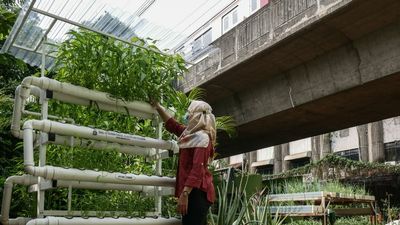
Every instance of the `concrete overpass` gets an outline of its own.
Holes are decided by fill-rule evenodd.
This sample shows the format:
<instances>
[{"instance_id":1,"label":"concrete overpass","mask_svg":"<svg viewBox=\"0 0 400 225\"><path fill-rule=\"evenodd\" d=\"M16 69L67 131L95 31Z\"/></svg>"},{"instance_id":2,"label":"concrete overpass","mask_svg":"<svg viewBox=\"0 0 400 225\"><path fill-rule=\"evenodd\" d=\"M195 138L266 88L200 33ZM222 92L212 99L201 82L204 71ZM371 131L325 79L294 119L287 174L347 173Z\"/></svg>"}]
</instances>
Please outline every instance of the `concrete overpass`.
<instances>
[{"instance_id":1,"label":"concrete overpass","mask_svg":"<svg viewBox=\"0 0 400 225\"><path fill-rule=\"evenodd\" d=\"M213 106L216 115L233 115L238 125L238 137L231 140L220 134L218 150L222 157L246 152L369 122L400 115L400 0L272 0L268 6L261 9L236 27L212 43L213 49L205 59L191 67L181 87L186 91L196 86L205 88L207 92L206 100Z\"/></svg>"}]
</instances>

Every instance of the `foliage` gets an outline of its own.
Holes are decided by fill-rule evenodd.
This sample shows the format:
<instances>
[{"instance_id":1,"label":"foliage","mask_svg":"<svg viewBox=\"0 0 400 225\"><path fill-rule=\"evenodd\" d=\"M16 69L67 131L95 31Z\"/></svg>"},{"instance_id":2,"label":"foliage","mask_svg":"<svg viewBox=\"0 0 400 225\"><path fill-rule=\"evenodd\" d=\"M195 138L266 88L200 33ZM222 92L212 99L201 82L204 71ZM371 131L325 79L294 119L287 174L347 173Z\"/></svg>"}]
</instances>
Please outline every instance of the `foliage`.
<instances>
[{"instance_id":1,"label":"foliage","mask_svg":"<svg viewBox=\"0 0 400 225\"><path fill-rule=\"evenodd\" d=\"M221 117L216 117L216 126L218 129L227 133L229 137L233 137L236 136L236 124L234 119L230 116L219 116Z\"/></svg>"},{"instance_id":2,"label":"foliage","mask_svg":"<svg viewBox=\"0 0 400 225\"><path fill-rule=\"evenodd\" d=\"M341 183L337 180L329 181L324 181L326 182L316 180L310 183L305 184L299 179L293 179L291 180L281 180L283 181L276 180L272 180L267 183L268 190L269 194L276 194L293 193L314 192L321 191L341 193L345 194L349 194L368 195L364 187L359 186L355 185L348 185Z\"/></svg>"},{"instance_id":3,"label":"foliage","mask_svg":"<svg viewBox=\"0 0 400 225\"><path fill-rule=\"evenodd\" d=\"M224 181L220 184L222 185L217 187L217 192L218 196L216 206L217 210L214 215L211 209L210 210L209 217L209 221L211 225L234 225L232 224L238 225L243 221L247 206L245 202L246 197L244 193L245 192L241 192L241 188L233 185L228 185L228 181ZM231 187L230 191L227 189Z\"/></svg>"},{"instance_id":4,"label":"foliage","mask_svg":"<svg viewBox=\"0 0 400 225\"><path fill-rule=\"evenodd\" d=\"M7 36L11 29L16 19L16 13L10 10L9 10L5 8L10 6L10 5L7 1L3 3L5 5L0 4L0 41L4 40Z\"/></svg>"},{"instance_id":5,"label":"foliage","mask_svg":"<svg viewBox=\"0 0 400 225\"><path fill-rule=\"evenodd\" d=\"M215 210L210 209L209 218L209 224L214 225L243 225L248 224L271 225L282 225L286 217L282 217L277 214L271 215L269 208L270 205L266 197L263 193L263 191L258 192L249 197L246 196L246 192L241 190L245 190L248 184L245 175L242 175L239 183L236 187L229 179L223 180L217 188L218 197L215 206Z\"/></svg>"},{"instance_id":6,"label":"foliage","mask_svg":"<svg viewBox=\"0 0 400 225\"><path fill-rule=\"evenodd\" d=\"M332 154L331 154L318 161L310 163L304 166L287 171L282 173L271 175L266 175L265 178L268 179L279 179L300 176L310 173L313 171L328 171L329 167L336 174L332 174L332 178L335 178L335 176L340 176L344 173L353 176L367 174L371 176L375 174L400 174L400 165L388 165L383 163L375 162L370 162L356 161L348 159Z\"/></svg>"},{"instance_id":7,"label":"foliage","mask_svg":"<svg viewBox=\"0 0 400 225\"><path fill-rule=\"evenodd\" d=\"M264 196L261 191L260 193L256 193L248 200L246 210L247 208L244 218L243 224L269 225L280 225L284 223L286 218L287 217L280 216L279 213L279 209L274 215L269 211L270 204L265 196Z\"/></svg>"},{"instance_id":8,"label":"foliage","mask_svg":"<svg viewBox=\"0 0 400 225\"><path fill-rule=\"evenodd\" d=\"M136 100L147 101L151 99L162 100L164 104L173 109L179 114L184 114L191 100L199 98L204 92L199 89L194 89L188 96L173 89L172 83L185 71L184 62L180 56L166 56L141 48L134 47L103 36L86 31L70 31L71 38L59 47L55 79L110 93L115 98L129 101ZM122 154L115 151L99 151L75 147L48 145L47 150L47 164L55 166L116 172L124 172L149 175L154 174L154 162L150 162L141 157ZM49 114L73 119L76 124L144 136L155 137L155 129L152 125L152 121L131 117L124 114L100 111L94 102L91 106L79 106L53 101L49 101ZM144 211L154 211L154 198L144 198L138 193L114 191L73 190L73 210L125 211L130 215L142 215ZM33 74L34 70L21 61L7 55L0 55L5 58L0 62L7 64L0 69L7 68L13 72L3 72L14 76L1 78L2 86L10 87L3 92L11 95L18 83L27 75ZM13 200L13 211L18 213L10 216L34 216L34 198L21 187L17 187L15 196L19 200ZM9 145L10 150L18 153L13 162L10 154L4 155L1 160L9 160L11 173L3 173L3 179L11 174L21 174L23 170L22 151L22 146L14 142ZM46 208L63 210L67 208L66 198L67 194L67 189L51 190L46 196ZM0 140L7 142L14 140L9 133L9 124L12 111L12 105L11 98L5 95L4 99L9 103L7 107L3 107L4 113L0 118L4 132L10 136ZM177 160L176 156L162 162L164 175L175 175ZM168 196L163 203L165 207L163 213L169 216L175 215L174 199ZM155 50L154 42L150 43L135 37L134 43ZM39 111L39 104L33 104L29 109L33 111ZM172 138L164 132L164 138ZM30 202L29 207L25 207L26 202Z\"/></svg>"},{"instance_id":9,"label":"foliage","mask_svg":"<svg viewBox=\"0 0 400 225\"><path fill-rule=\"evenodd\" d=\"M58 72L57 80L69 82L73 84L110 93L116 98L120 98L128 101L139 100L148 102L152 99L160 101L164 95L168 96L175 92L171 83L180 77L186 69L184 61L179 55L164 55L145 49L119 42L114 39L103 36L89 31L82 30L80 31L69 31L71 38L66 41L60 46L57 58ZM144 40L137 38L133 38L132 43L158 51L154 41L148 45ZM164 98L164 102L169 100Z\"/></svg>"},{"instance_id":10,"label":"foliage","mask_svg":"<svg viewBox=\"0 0 400 225\"><path fill-rule=\"evenodd\" d=\"M338 218L335 222L334 224L337 225L367 225L371 224L368 217L360 216L356 217L348 217ZM309 219L310 220L299 220L293 221L287 224L294 225L320 225L321 223L321 221Z\"/></svg>"}]
</instances>

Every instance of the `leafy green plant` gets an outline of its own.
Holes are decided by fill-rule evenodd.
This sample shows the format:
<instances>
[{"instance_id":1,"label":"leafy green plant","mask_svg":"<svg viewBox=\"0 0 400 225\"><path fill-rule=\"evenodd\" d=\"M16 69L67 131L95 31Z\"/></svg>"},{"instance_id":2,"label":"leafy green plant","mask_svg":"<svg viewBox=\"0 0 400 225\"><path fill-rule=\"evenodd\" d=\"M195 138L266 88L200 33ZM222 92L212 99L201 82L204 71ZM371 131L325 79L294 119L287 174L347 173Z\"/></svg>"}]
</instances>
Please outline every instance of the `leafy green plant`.
<instances>
[{"instance_id":1,"label":"leafy green plant","mask_svg":"<svg viewBox=\"0 0 400 225\"><path fill-rule=\"evenodd\" d=\"M58 72L57 79L69 82L73 84L110 93L113 97L123 99L128 101L139 100L149 102L152 98L159 101L162 99L169 100L161 96L168 96L175 92L172 82L180 77L186 70L184 60L178 55L163 55L147 49L158 50L154 41L149 43L142 39L137 38L133 38L132 41L135 45L146 46L148 49L137 47L116 41L115 39L110 38L91 32L83 30L77 31L72 30L68 34L72 37L63 43L60 47L58 52L57 59Z\"/></svg>"},{"instance_id":2,"label":"leafy green plant","mask_svg":"<svg viewBox=\"0 0 400 225\"><path fill-rule=\"evenodd\" d=\"M296 193L311 192L316 192L321 191L348 194L368 195L368 193L363 186L344 184L336 180L328 181L321 181L317 180L313 182L307 184L303 183L301 179L292 179L290 180L285 180L279 181L275 180L273 181L267 182L267 186L269 189L269 193L272 194Z\"/></svg>"},{"instance_id":3,"label":"leafy green plant","mask_svg":"<svg viewBox=\"0 0 400 225\"><path fill-rule=\"evenodd\" d=\"M209 217L209 221L211 225L236 225L241 224L244 218L247 209L246 198L245 194L241 191L241 187L236 187L233 185L228 185L229 182L223 181L219 187L217 187L217 197L216 212L214 215L211 208L210 210ZM231 189L230 191L228 190L229 186Z\"/></svg>"}]
</instances>

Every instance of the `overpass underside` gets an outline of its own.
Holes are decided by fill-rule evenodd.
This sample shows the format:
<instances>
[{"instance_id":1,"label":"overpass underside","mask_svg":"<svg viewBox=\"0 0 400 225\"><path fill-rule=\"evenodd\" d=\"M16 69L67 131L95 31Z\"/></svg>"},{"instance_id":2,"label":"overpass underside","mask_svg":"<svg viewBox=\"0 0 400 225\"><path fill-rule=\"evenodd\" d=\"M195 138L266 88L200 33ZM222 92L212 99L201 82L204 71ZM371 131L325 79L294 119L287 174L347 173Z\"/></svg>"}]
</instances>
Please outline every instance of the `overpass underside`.
<instances>
[{"instance_id":1,"label":"overpass underside","mask_svg":"<svg viewBox=\"0 0 400 225\"><path fill-rule=\"evenodd\" d=\"M400 0L289 0L294 2L306 4L302 11L282 22L276 23L280 15L286 15L287 0L274 1L266 8L261 10L213 43L217 50L197 65L191 68L184 89L189 90L194 86L205 88L208 94L206 100L211 103L217 115L233 115L238 124L238 137L232 140L220 134L218 151L221 157L233 155L337 130L386 118L400 115ZM263 33L262 27L266 18L271 20L270 28ZM243 37L245 32L260 32L249 36Z\"/></svg>"}]
</instances>

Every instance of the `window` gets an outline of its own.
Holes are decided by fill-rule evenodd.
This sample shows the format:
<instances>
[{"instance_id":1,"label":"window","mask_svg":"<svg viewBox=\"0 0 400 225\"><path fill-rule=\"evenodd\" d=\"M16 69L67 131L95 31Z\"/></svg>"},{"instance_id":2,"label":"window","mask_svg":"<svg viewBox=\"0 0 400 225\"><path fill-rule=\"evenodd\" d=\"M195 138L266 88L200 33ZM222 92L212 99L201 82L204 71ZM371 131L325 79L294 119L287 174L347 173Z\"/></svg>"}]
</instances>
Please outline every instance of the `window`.
<instances>
[{"instance_id":1,"label":"window","mask_svg":"<svg viewBox=\"0 0 400 225\"><path fill-rule=\"evenodd\" d=\"M385 156L385 161L394 161L399 162L400 160L400 142L394 141L396 142L392 142L386 143L384 144Z\"/></svg>"},{"instance_id":2,"label":"window","mask_svg":"<svg viewBox=\"0 0 400 225\"><path fill-rule=\"evenodd\" d=\"M209 45L212 41L212 30L211 28L205 32L196 39L195 40L193 43L192 50L193 53L195 53L203 49Z\"/></svg>"},{"instance_id":3,"label":"window","mask_svg":"<svg viewBox=\"0 0 400 225\"><path fill-rule=\"evenodd\" d=\"M260 8L260 0L250 0L250 11L251 13L254 12Z\"/></svg>"},{"instance_id":4,"label":"window","mask_svg":"<svg viewBox=\"0 0 400 225\"><path fill-rule=\"evenodd\" d=\"M239 22L238 19L238 9L237 7L235 8L222 17L222 33L224 33L231 29L232 28Z\"/></svg>"},{"instance_id":5,"label":"window","mask_svg":"<svg viewBox=\"0 0 400 225\"><path fill-rule=\"evenodd\" d=\"M298 158L300 159L291 160L289 166L290 164L290 169L292 169L304 166L310 163L310 158L308 157L304 157L306 158Z\"/></svg>"},{"instance_id":6,"label":"window","mask_svg":"<svg viewBox=\"0 0 400 225\"><path fill-rule=\"evenodd\" d=\"M353 149L337 152L335 154L342 157L352 160L357 161L359 161L360 157L359 159L359 149L357 148L358 149Z\"/></svg>"},{"instance_id":7,"label":"window","mask_svg":"<svg viewBox=\"0 0 400 225\"><path fill-rule=\"evenodd\" d=\"M349 135L349 129L344 129L339 131L339 136L342 138L350 136Z\"/></svg>"},{"instance_id":8,"label":"window","mask_svg":"<svg viewBox=\"0 0 400 225\"><path fill-rule=\"evenodd\" d=\"M263 165L265 166L260 166L256 167L256 169L257 173L262 174L273 174L273 165Z\"/></svg>"}]
</instances>

